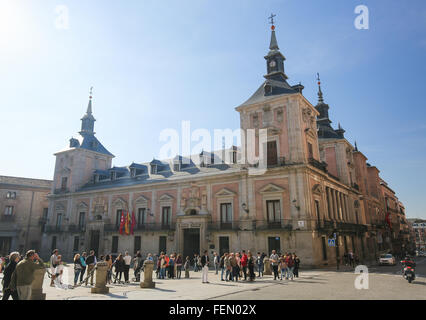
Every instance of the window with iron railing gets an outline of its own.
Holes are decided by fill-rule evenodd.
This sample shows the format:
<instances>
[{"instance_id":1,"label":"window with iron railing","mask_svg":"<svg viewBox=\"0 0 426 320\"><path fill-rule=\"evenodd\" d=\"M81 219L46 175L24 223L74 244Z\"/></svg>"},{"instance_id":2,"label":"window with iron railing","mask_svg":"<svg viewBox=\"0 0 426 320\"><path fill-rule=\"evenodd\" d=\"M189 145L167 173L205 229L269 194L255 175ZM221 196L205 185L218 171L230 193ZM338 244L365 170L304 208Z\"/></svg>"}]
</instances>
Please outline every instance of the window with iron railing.
<instances>
[{"instance_id":1,"label":"window with iron railing","mask_svg":"<svg viewBox=\"0 0 426 320\"><path fill-rule=\"evenodd\" d=\"M267 219L269 224L275 224L280 223L281 215L281 213L280 200L268 200L266 201L267 213Z\"/></svg>"},{"instance_id":2,"label":"window with iron railing","mask_svg":"<svg viewBox=\"0 0 426 320\"><path fill-rule=\"evenodd\" d=\"M12 216L14 211L14 207L12 206L7 206L5 207L4 216Z\"/></svg>"},{"instance_id":3,"label":"window with iron railing","mask_svg":"<svg viewBox=\"0 0 426 320\"><path fill-rule=\"evenodd\" d=\"M221 222L221 226L226 227L232 226L232 204L230 203L221 203L220 206L220 212Z\"/></svg>"}]
</instances>

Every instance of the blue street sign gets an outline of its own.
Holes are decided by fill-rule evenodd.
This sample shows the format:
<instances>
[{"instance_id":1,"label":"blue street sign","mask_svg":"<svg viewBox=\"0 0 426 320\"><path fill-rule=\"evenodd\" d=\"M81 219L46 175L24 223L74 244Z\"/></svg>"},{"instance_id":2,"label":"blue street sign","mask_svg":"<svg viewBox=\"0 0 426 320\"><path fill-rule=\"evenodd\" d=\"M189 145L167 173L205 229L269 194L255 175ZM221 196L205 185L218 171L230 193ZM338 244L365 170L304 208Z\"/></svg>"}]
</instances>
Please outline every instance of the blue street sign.
<instances>
[{"instance_id":1,"label":"blue street sign","mask_svg":"<svg viewBox=\"0 0 426 320\"><path fill-rule=\"evenodd\" d=\"M328 246L331 247L335 247L335 239L328 239Z\"/></svg>"}]
</instances>

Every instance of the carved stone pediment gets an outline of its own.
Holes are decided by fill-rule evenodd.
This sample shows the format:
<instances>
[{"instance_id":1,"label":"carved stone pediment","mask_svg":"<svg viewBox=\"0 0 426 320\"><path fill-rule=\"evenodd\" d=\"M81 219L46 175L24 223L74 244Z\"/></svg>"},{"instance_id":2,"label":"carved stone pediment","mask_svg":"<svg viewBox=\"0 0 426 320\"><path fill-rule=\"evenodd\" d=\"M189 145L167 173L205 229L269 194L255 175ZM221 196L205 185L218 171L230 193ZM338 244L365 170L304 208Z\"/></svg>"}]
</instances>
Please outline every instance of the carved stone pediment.
<instances>
[{"instance_id":1,"label":"carved stone pediment","mask_svg":"<svg viewBox=\"0 0 426 320\"><path fill-rule=\"evenodd\" d=\"M160 201L171 201L175 198L174 197L168 194L164 194L157 200Z\"/></svg>"},{"instance_id":2,"label":"carved stone pediment","mask_svg":"<svg viewBox=\"0 0 426 320\"><path fill-rule=\"evenodd\" d=\"M61 169L60 172L62 175L68 174L72 171L67 167L65 167Z\"/></svg>"},{"instance_id":3,"label":"carved stone pediment","mask_svg":"<svg viewBox=\"0 0 426 320\"><path fill-rule=\"evenodd\" d=\"M236 193L226 188L224 188L214 194L216 195L214 196L219 197L232 197L236 195Z\"/></svg>"},{"instance_id":4,"label":"carved stone pediment","mask_svg":"<svg viewBox=\"0 0 426 320\"><path fill-rule=\"evenodd\" d=\"M118 198L113 202L113 206L117 208L120 208L125 209L127 205L127 203L124 199L120 198Z\"/></svg>"},{"instance_id":5,"label":"carved stone pediment","mask_svg":"<svg viewBox=\"0 0 426 320\"><path fill-rule=\"evenodd\" d=\"M281 192L285 191L285 189L281 187L271 183L269 183L261 189L260 188L260 192L261 194L268 193Z\"/></svg>"},{"instance_id":6,"label":"carved stone pediment","mask_svg":"<svg viewBox=\"0 0 426 320\"><path fill-rule=\"evenodd\" d=\"M65 211L65 206L63 204L59 203L55 205L55 211Z\"/></svg>"},{"instance_id":7,"label":"carved stone pediment","mask_svg":"<svg viewBox=\"0 0 426 320\"><path fill-rule=\"evenodd\" d=\"M312 189L312 192L315 194L320 194L318 195L322 194L323 190L321 186L319 185L321 184L315 184Z\"/></svg>"},{"instance_id":8,"label":"carved stone pediment","mask_svg":"<svg viewBox=\"0 0 426 320\"><path fill-rule=\"evenodd\" d=\"M79 211L80 210L86 210L88 209L88 205L84 202L83 201L79 203L77 207Z\"/></svg>"},{"instance_id":9,"label":"carved stone pediment","mask_svg":"<svg viewBox=\"0 0 426 320\"><path fill-rule=\"evenodd\" d=\"M146 205L148 203L149 199L146 197L142 195L140 196L135 200L135 204L144 205Z\"/></svg>"}]
</instances>

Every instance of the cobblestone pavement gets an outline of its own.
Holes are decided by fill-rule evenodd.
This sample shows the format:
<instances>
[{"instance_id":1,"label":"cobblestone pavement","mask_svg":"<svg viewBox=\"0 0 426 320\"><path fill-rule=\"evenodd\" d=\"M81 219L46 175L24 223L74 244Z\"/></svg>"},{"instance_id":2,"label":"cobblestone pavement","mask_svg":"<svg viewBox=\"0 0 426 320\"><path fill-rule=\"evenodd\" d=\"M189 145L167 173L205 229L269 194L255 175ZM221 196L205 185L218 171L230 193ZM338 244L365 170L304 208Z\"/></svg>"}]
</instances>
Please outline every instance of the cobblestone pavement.
<instances>
[{"instance_id":1,"label":"cobblestone pavement","mask_svg":"<svg viewBox=\"0 0 426 320\"><path fill-rule=\"evenodd\" d=\"M347 299L353 300L376 299L406 299L411 300L426 299L426 277L421 275L410 285L401 275L401 266L389 267L382 267L374 266L369 268L369 289L359 290L355 288L354 282L357 276L350 267L342 267L340 271L318 270L300 271L300 277L293 281L287 280L273 280L273 276L266 276L262 278L258 278L253 282L230 282L220 281L220 273L216 276L213 270L209 272L209 284L201 284L201 272L190 272L191 279L170 279L162 280L153 278L156 283L156 289L141 289L138 283L132 283L124 285L113 284L109 285L110 293L105 295L101 294L90 294L90 286L84 286L73 289L62 289L55 287L49 287L50 279L46 276L43 288L48 300L107 300L111 299L124 300L168 300L217 299L221 300L234 299L245 299L252 300L271 299L275 300L288 299L297 299L317 300L330 299L334 300ZM73 272L73 267L70 265L65 268L63 284L72 284ZM133 277L133 269L129 272ZM426 260L420 263L426 264Z\"/></svg>"}]
</instances>

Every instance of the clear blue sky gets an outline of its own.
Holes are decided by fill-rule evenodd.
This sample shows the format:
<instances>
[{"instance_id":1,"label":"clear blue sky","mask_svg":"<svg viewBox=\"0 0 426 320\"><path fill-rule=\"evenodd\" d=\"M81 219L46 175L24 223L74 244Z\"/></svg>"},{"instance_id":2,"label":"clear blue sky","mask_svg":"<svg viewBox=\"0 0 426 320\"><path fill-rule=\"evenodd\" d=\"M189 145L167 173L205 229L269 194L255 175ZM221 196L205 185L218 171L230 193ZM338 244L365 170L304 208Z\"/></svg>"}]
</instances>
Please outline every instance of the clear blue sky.
<instances>
[{"instance_id":1,"label":"clear blue sky","mask_svg":"<svg viewBox=\"0 0 426 320\"><path fill-rule=\"evenodd\" d=\"M426 217L425 191L426 187L426 108L425 104L426 44L426 2L422 0L400 1L378 0L232 0L187 0L183 1L133 0L120 1L104 0L0 0L0 125L1 141L0 174L5 175L52 179L55 159L53 153L66 147L69 139L79 131L81 118L87 106L89 86L94 86L94 109L97 137L115 156L114 165L127 165L134 161L149 161L158 154L162 144L158 140L160 131L166 128L180 129L181 120L190 120L192 129L239 128L239 117L234 108L246 100L262 82L265 71L264 56L268 50L270 31L267 18L273 11L276 15L277 37L280 48L287 59L285 65L290 84L301 82L305 86L304 95L315 105L317 100L315 74L320 71L325 99L330 106L330 116L335 126L340 121L350 142L357 141L359 149L381 170L381 175L397 193L401 201L405 204L408 217ZM361 4L367 5L370 12L370 30L358 30L354 27L355 7ZM69 10L69 30L55 28L57 5L66 5Z\"/></svg>"}]
</instances>

